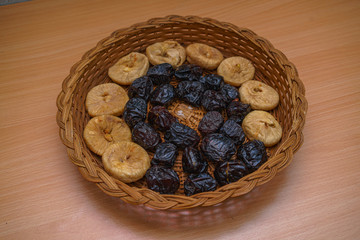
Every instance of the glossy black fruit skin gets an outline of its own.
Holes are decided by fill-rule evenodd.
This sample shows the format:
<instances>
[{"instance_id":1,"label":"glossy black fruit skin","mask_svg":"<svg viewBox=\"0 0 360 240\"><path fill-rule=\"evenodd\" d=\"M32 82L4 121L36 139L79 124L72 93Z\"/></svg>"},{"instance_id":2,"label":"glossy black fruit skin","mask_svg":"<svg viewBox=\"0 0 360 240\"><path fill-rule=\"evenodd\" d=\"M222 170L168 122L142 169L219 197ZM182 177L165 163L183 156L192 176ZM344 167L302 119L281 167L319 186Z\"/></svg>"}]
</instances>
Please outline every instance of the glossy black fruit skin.
<instances>
[{"instance_id":1,"label":"glossy black fruit skin","mask_svg":"<svg viewBox=\"0 0 360 240\"><path fill-rule=\"evenodd\" d=\"M204 92L201 102L202 106L208 111L219 111L219 112L226 107L226 104L224 96L219 92L212 90L208 90Z\"/></svg>"},{"instance_id":2,"label":"glossy black fruit skin","mask_svg":"<svg viewBox=\"0 0 360 240\"><path fill-rule=\"evenodd\" d=\"M178 84L178 85L176 89L176 94L178 98L194 106L200 106L202 97L205 90L203 84L197 81L183 81Z\"/></svg>"},{"instance_id":3,"label":"glossy black fruit skin","mask_svg":"<svg viewBox=\"0 0 360 240\"><path fill-rule=\"evenodd\" d=\"M136 124L132 131L132 138L134 142L138 144L142 147L147 150L153 151L156 147L161 141L161 139L159 133L155 131L155 129L151 127L151 125L147 123L143 122L138 122L140 123Z\"/></svg>"},{"instance_id":4,"label":"glossy black fruit skin","mask_svg":"<svg viewBox=\"0 0 360 240\"><path fill-rule=\"evenodd\" d=\"M174 87L170 84L164 84L160 85L153 91L151 95L150 102L153 105L167 105L171 103L175 97L175 91Z\"/></svg>"},{"instance_id":5,"label":"glossy black fruit skin","mask_svg":"<svg viewBox=\"0 0 360 240\"><path fill-rule=\"evenodd\" d=\"M227 105L232 101L240 98L238 89L233 86L232 86L228 84L223 84L221 87L220 91L223 96L224 96L226 104Z\"/></svg>"},{"instance_id":6,"label":"glossy black fruit skin","mask_svg":"<svg viewBox=\"0 0 360 240\"><path fill-rule=\"evenodd\" d=\"M165 84L170 82L172 77L174 74L174 70L171 65L172 64L166 63L162 63L149 68L147 75L152 81L155 85Z\"/></svg>"},{"instance_id":7,"label":"glossy black fruit skin","mask_svg":"<svg viewBox=\"0 0 360 240\"><path fill-rule=\"evenodd\" d=\"M205 85L206 90L213 90L217 91L220 90L221 85L224 83L223 77L219 75L215 74L208 74L206 75L201 77L199 81Z\"/></svg>"},{"instance_id":8,"label":"glossy black fruit skin","mask_svg":"<svg viewBox=\"0 0 360 240\"><path fill-rule=\"evenodd\" d=\"M223 125L220 130L220 134L221 133L228 137L232 139L237 146L241 144L245 141L245 134L243 131L242 127L236 121L229 119Z\"/></svg>"},{"instance_id":9,"label":"glossy black fruit skin","mask_svg":"<svg viewBox=\"0 0 360 240\"><path fill-rule=\"evenodd\" d=\"M174 74L177 79L181 81L198 81L202 75L203 72L202 68L196 65L192 64L184 64L180 66L179 66L175 72L175 74Z\"/></svg>"},{"instance_id":10,"label":"glossy black fruit skin","mask_svg":"<svg viewBox=\"0 0 360 240\"><path fill-rule=\"evenodd\" d=\"M238 159L238 160L243 161L250 172L252 172L258 169L263 163L267 161L268 155L267 157L266 149L264 143L258 140L254 140L249 142L245 143L239 147L237 155Z\"/></svg>"},{"instance_id":11,"label":"glossy black fruit skin","mask_svg":"<svg viewBox=\"0 0 360 240\"><path fill-rule=\"evenodd\" d=\"M148 76L144 76L139 78L138 78L133 81L128 90L128 94L129 98L139 97L147 101L148 101L149 98L153 90L153 84L151 80L150 80Z\"/></svg>"},{"instance_id":12,"label":"glossy black fruit skin","mask_svg":"<svg viewBox=\"0 0 360 240\"><path fill-rule=\"evenodd\" d=\"M170 168L165 167L160 165L155 165L150 168L146 171L145 177L147 184L148 188L154 191L158 192L162 194L174 194L178 189L180 185L180 181L178 176L176 172Z\"/></svg>"},{"instance_id":13,"label":"glossy black fruit skin","mask_svg":"<svg viewBox=\"0 0 360 240\"><path fill-rule=\"evenodd\" d=\"M165 133L165 140L174 144L178 146L179 148L184 149L185 147L192 146L197 146L200 140L200 137L195 130L187 126L177 122L176 122L171 125L171 126L169 130Z\"/></svg>"},{"instance_id":14,"label":"glossy black fruit skin","mask_svg":"<svg viewBox=\"0 0 360 240\"><path fill-rule=\"evenodd\" d=\"M148 115L148 119L149 123L156 129L158 129L161 131L165 131L169 129L173 123L177 121L176 117L173 116L165 107L161 106L155 106L149 111Z\"/></svg>"},{"instance_id":15,"label":"glossy black fruit skin","mask_svg":"<svg viewBox=\"0 0 360 240\"><path fill-rule=\"evenodd\" d=\"M213 133L205 136L202 141L201 145L201 149L204 155L208 160L209 161L217 164L218 163L225 161L229 161L236 151L236 147L234 143L230 138L225 136L225 135L218 133Z\"/></svg>"},{"instance_id":16,"label":"glossy black fruit skin","mask_svg":"<svg viewBox=\"0 0 360 240\"><path fill-rule=\"evenodd\" d=\"M189 196L198 193L216 190L217 186L217 182L216 181L210 174L206 173L201 173L199 174L190 174L184 183L184 191L185 195Z\"/></svg>"},{"instance_id":17,"label":"glossy black fruit skin","mask_svg":"<svg viewBox=\"0 0 360 240\"><path fill-rule=\"evenodd\" d=\"M224 122L224 120L222 116L219 112L215 111L211 111L207 112L199 123L198 128L199 132L204 136L208 134L217 132L223 124Z\"/></svg>"},{"instance_id":18,"label":"glossy black fruit skin","mask_svg":"<svg viewBox=\"0 0 360 240\"><path fill-rule=\"evenodd\" d=\"M235 101L230 102L228 106L227 107L227 115L229 119L232 116L236 116L244 118L248 113L252 110L249 104L245 104L237 100L233 100Z\"/></svg>"},{"instance_id":19,"label":"glossy black fruit skin","mask_svg":"<svg viewBox=\"0 0 360 240\"><path fill-rule=\"evenodd\" d=\"M203 157L201 153L197 148L191 147L186 147L183 152L182 159L182 163L183 171L189 173L199 173L206 172L208 167L208 164Z\"/></svg>"},{"instance_id":20,"label":"glossy black fruit skin","mask_svg":"<svg viewBox=\"0 0 360 240\"><path fill-rule=\"evenodd\" d=\"M138 123L141 122L145 121L147 113L147 104L145 100L144 99L135 97L136 98L132 98L126 103L124 111L123 117L126 123L132 128Z\"/></svg>"},{"instance_id":21,"label":"glossy black fruit skin","mask_svg":"<svg viewBox=\"0 0 360 240\"><path fill-rule=\"evenodd\" d=\"M151 163L154 165L161 165L169 167L173 167L177 156L178 154L178 150L176 146L174 144L164 142L166 143L161 143L157 145L156 150Z\"/></svg>"},{"instance_id":22,"label":"glossy black fruit skin","mask_svg":"<svg viewBox=\"0 0 360 240\"><path fill-rule=\"evenodd\" d=\"M230 161L228 162L224 162L220 164L216 167L214 172L214 176L218 183L218 184L222 186L237 181L248 174L248 171L245 164L241 161Z\"/></svg>"}]
</instances>

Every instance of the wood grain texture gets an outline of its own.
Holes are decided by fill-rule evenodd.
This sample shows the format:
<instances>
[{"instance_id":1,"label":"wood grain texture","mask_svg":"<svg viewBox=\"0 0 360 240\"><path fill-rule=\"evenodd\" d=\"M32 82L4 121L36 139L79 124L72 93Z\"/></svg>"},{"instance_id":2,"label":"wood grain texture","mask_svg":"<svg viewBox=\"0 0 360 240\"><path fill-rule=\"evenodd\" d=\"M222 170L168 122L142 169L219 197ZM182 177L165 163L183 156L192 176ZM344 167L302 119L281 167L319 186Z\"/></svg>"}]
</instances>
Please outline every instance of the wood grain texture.
<instances>
[{"instance_id":1,"label":"wood grain texture","mask_svg":"<svg viewBox=\"0 0 360 240\"><path fill-rule=\"evenodd\" d=\"M359 237L360 203L359 157L360 149L360 30L360 1L229 1L223 0L201 1L117 1L113 0L99 1L52 1L38 0L0 7L0 128L2 140L0 150L0 239L355 239ZM70 161L58 135L58 127L55 121L56 107L55 102L63 81L72 65L81 58L82 54L115 30L154 17L165 16L170 14L193 15L213 18L247 28L268 39L294 63L305 86L309 109L304 131L305 141L290 166L268 183L257 188L245 196L229 200L219 206L181 211L158 211L123 203L102 193L94 184L85 181Z\"/></svg>"}]
</instances>

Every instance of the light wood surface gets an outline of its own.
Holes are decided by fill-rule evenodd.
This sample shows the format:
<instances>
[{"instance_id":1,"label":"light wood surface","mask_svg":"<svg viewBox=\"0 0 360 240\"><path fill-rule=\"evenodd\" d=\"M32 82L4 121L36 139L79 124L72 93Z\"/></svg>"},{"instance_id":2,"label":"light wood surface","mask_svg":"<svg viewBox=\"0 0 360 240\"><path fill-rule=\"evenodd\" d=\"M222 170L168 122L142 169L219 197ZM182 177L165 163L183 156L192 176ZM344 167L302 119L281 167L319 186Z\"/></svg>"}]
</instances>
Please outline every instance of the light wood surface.
<instances>
[{"instance_id":1,"label":"light wood surface","mask_svg":"<svg viewBox=\"0 0 360 240\"><path fill-rule=\"evenodd\" d=\"M0 239L359 239L360 203L360 75L360 1L229 1L225 0L177 1L119 1L81 0L46 1L38 0L0 7L0 137ZM95 185L84 180L67 156L66 151L59 138L55 117L57 110L55 103L63 80L68 74L71 66L89 49L113 31L153 17L161 17L171 14L210 17L250 29L269 40L295 64L305 85L309 108L304 131L305 141L289 166L268 183L257 188L245 196L229 200L220 206L179 211L159 211L127 204L104 194Z\"/></svg>"}]
</instances>

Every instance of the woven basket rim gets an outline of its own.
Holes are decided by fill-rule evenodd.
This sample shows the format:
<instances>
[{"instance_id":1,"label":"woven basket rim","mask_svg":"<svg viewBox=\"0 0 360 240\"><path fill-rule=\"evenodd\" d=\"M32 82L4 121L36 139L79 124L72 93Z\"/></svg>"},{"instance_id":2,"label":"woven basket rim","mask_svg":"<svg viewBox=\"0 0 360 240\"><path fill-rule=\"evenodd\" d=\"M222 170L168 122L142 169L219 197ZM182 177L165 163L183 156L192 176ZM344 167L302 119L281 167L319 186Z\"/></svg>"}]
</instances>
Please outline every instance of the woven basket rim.
<instances>
[{"instance_id":1,"label":"woven basket rim","mask_svg":"<svg viewBox=\"0 0 360 240\"><path fill-rule=\"evenodd\" d=\"M294 153L299 149L303 142L303 136L302 132L305 122L305 118L308 105L305 96L305 89L303 84L298 75L296 67L287 58L282 52L274 48L272 44L267 40L259 36L249 29L245 28L240 28L230 23L224 22L220 22L214 19L195 16L188 16L170 15L163 17L150 19L147 21L134 24L129 27L116 30L109 36L99 41L97 45L85 53L80 60L72 66L69 74L62 83L62 89L57 98L57 105L58 111L56 116L56 120L59 127L59 134L62 141L67 149L68 155L71 160L78 168L83 177L87 180L93 182L103 191L109 195L121 198L123 201L134 204L142 204L157 209L185 209L200 206L210 206L215 205L231 197L236 197L245 194L250 191L255 187L264 184L270 180L280 171L289 165L292 160ZM292 117L293 123L287 138L277 149L276 153L263 165L256 171L244 177L238 181L221 187L215 191L196 194L192 196L174 195L160 194L149 189L132 187L114 179L98 166L89 166L88 162L84 160L85 156L81 152L79 133L76 133L73 128L73 122L70 104L72 99L72 95L76 81L85 69L88 62L92 61L98 52L105 49L120 38L125 38L130 33L135 30L145 28L152 28L160 25L179 22L184 23L198 23L209 26L221 28L245 36L275 59L283 68L292 85L293 93L292 98L296 103L296 110Z\"/></svg>"}]
</instances>

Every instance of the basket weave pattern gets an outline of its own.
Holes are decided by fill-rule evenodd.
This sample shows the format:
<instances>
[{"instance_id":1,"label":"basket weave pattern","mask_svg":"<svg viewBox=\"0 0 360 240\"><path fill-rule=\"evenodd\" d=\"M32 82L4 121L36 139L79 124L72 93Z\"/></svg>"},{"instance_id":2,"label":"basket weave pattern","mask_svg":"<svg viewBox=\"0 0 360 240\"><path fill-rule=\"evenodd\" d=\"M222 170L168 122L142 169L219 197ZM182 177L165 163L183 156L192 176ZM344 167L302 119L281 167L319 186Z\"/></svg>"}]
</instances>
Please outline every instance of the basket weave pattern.
<instances>
[{"instance_id":1,"label":"basket weave pattern","mask_svg":"<svg viewBox=\"0 0 360 240\"><path fill-rule=\"evenodd\" d=\"M248 29L237 27L231 24L217 21L213 19L190 16L172 16L161 18L155 18L143 23L139 23L127 28L118 30L99 42L96 47L85 53L81 60L71 68L69 76L64 80L61 91L57 100L57 123L60 129L60 136L67 150L70 159L78 168L83 177L87 180L93 182L105 193L133 204L141 204L158 209L182 209L200 206L209 206L217 204L231 197L235 197L245 194L250 191L256 186L266 183L291 162L293 155L299 148L303 141L302 129L304 125L307 108L307 102L305 98L305 90L294 65L278 50L273 47L270 42ZM107 71L119 58L134 51L143 52L149 44L171 39L185 45L196 42L204 43L215 47L221 51L225 57L239 55L252 61L256 69L255 79L262 81L276 89L280 96L280 104L272 113L282 126L283 134L281 142L269 150L269 160L256 171L233 183L221 187L215 191L197 194L189 197L183 195L181 189L175 195L162 195L146 188L142 182L131 184L126 184L115 179L105 172L100 159L87 148L82 136L83 130L90 118L85 109L85 99L89 90L99 84L112 81L107 75ZM195 117L200 114L195 112L185 119L180 120L196 129L198 121ZM181 171L181 165L177 159L176 172ZM172 106L171 111L180 106Z\"/></svg>"}]
</instances>

